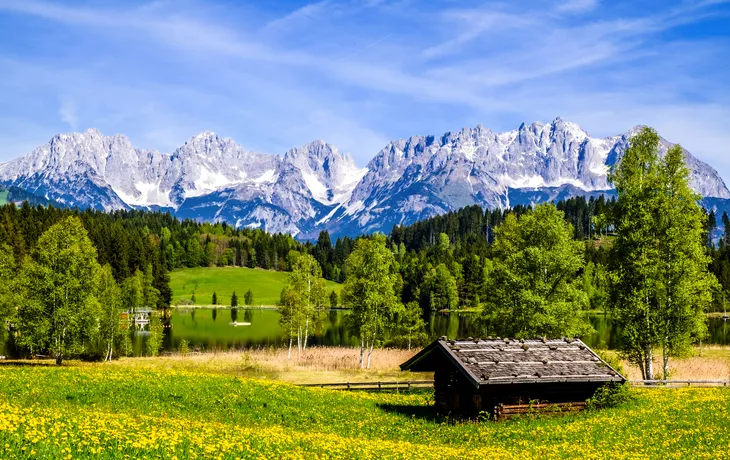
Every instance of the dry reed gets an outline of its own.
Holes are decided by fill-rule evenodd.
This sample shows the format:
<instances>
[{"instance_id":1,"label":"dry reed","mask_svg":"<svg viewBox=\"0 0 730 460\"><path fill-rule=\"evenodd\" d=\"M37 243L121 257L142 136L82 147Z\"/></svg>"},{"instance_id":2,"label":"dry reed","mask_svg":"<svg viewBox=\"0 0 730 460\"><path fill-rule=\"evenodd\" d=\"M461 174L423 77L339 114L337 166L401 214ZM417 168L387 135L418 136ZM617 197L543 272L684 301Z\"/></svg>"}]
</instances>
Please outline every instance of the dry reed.
<instances>
[{"instance_id":1,"label":"dry reed","mask_svg":"<svg viewBox=\"0 0 730 460\"><path fill-rule=\"evenodd\" d=\"M414 374L400 371L399 366L415 354L418 350L384 349L374 350L370 369L359 369L359 350L354 348L338 347L310 347L300 354L293 350L291 360L287 359L288 350L279 348L264 348L236 351L176 354L152 358L124 358L114 362L113 365L128 367L166 369L196 371L281 380L298 383L325 383L329 382L393 380L416 380L432 378L432 374Z\"/></svg>"}]
</instances>

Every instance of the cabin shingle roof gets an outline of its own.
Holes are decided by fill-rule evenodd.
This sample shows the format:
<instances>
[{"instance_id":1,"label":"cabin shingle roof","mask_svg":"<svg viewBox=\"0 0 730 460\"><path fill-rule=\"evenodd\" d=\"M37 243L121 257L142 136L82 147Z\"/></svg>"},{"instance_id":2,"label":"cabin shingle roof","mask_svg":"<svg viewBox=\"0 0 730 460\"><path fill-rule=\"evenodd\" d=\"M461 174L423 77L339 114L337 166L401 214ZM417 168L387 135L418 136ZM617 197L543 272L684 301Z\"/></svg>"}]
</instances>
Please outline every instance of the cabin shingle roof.
<instances>
[{"instance_id":1,"label":"cabin shingle roof","mask_svg":"<svg viewBox=\"0 0 730 460\"><path fill-rule=\"evenodd\" d=\"M523 383L573 382L623 382L625 378L608 365L580 340L576 339L527 340L505 339L481 339L452 341L441 339L431 344L400 367L404 370L423 371L434 371L433 354L442 351L476 386L485 385Z\"/></svg>"}]
</instances>

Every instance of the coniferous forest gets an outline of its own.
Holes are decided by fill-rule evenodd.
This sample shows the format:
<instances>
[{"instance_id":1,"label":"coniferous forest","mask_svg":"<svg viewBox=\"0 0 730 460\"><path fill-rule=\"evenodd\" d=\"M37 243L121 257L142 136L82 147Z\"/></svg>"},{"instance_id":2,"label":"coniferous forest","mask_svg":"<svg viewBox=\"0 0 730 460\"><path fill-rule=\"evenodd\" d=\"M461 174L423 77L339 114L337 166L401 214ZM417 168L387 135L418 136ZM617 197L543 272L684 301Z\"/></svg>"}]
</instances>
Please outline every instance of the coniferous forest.
<instances>
[{"instance_id":1,"label":"coniferous forest","mask_svg":"<svg viewBox=\"0 0 730 460\"><path fill-rule=\"evenodd\" d=\"M290 290L283 292L281 304L292 336L305 348L310 323L325 306L341 304L353 309L353 319L364 301L361 282L369 275L363 267L379 257L394 293L383 302L391 307L374 329L396 331L397 343L418 344L426 340L419 317L440 310L470 310L478 313L486 334L513 336L579 336L590 331L586 316L589 311L607 311L630 301L621 297L620 282L636 283L623 279L636 256L656 259L652 269L638 268L634 276L646 281L656 309L683 297L702 299L701 303L685 301L689 309L724 310L724 293L730 286L730 220L725 213L721 218L726 233L716 240L717 216L701 209L688 186L682 158L660 160L651 148L645 151L638 141L630 155L644 162L655 183L651 197L621 189L618 199L575 197L558 203L491 211L472 206L406 226L395 226L389 236L342 237L334 241L323 231L316 242L301 242L289 235L267 233L258 229L237 229L226 224L181 220L162 212L71 210L24 203L18 208L13 203L0 207L0 236L4 275L18 279L4 284L4 305L24 305L16 316L21 346L30 352L52 350L61 361L63 353L74 354L74 346L110 360L114 350L129 348L118 324L118 312L148 309L166 310L172 300L168 271L189 267L236 266L292 272ZM295 281L312 277L346 283L341 300L324 291L313 296L309 280L305 301ZM666 356L703 337L704 330L694 313L687 313L687 324L680 325L685 343L664 343ZM110 326L88 326L97 336L66 337L66 323L80 332L88 316ZM673 280L657 268L667 257L681 257L666 267L685 266ZM153 339L146 342L152 356L160 350L160 324L150 323ZM630 187L642 164L630 166L616 181ZM364 349L383 340L378 332L363 342ZM645 241L632 241L645 227L652 230ZM630 203L643 202L646 212L637 214ZM655 132L645 131L647 145L653 145ZM626 227L636 221L642 224L632 235ZM661 331L646 343L660 343ZM697 276L682 276L690 268L697 271ZM627 354L642 355L641 349L630 349ZM352 330L362 337L362 323ZM696 285L681 284L690 277ZM36 319L53 318L47 325ZM79 298L67 295L72 288ZM64 292L53 291L63 285Z\"/></svg>"},{"instance_id":2,"label":"coniferous forest","mask_svg":"<svg viewBox=\"0 0 730 460\"><path fill-rule=\"evenodd\" d=\"M169 307L171 296L167 272L184 267L235 266L290 271L293 253L310 253L320 265L324 279L343 283L347 272L346 261L358 238L345 237L332 240L328 232L321 232L316 242L302 242L286 234L270 234L258 229L237 229L225 223L203 223L178 219L168 213L149 211L116 211L108 213L92 210L73 210L31 205L25 202L20 206L11 203L0 207L0 241L9 246L16 260L20 261L34 249L40 236L52 225L69 216L78 216L97 251L99 264L110 264L115 279L119 281L150 267L154 276L153 286L160 291L157 308ZM475 205L406 226L395 226L387 239L387 244L396 255L402 280L402 302L421 301L422 309L459 308L474 306L476 296L484 299L484 270L489 267L493 254L495 231L510 214L518 218L532 209L522 205L509 209L485 210ZM601 275L608 261L608 251L616 225L612 217L616 202L615 198L601 198L574 197L554 204L566 222L571 225L573 238L584 244L586 267L582 272L585 289L591 296L591 308L604 309ZM719 219L725 230L719 239L712 240L718 220L712 210L708 215L705 233L707 251L711 258L710 269L720 282L724 291L730 288L730 220L726 213ZM455 282L456 299L449 299L449 294L436 293L436 303L430 304L431 292L435 286L451 285Z\"/></svg>"}]
</instances>

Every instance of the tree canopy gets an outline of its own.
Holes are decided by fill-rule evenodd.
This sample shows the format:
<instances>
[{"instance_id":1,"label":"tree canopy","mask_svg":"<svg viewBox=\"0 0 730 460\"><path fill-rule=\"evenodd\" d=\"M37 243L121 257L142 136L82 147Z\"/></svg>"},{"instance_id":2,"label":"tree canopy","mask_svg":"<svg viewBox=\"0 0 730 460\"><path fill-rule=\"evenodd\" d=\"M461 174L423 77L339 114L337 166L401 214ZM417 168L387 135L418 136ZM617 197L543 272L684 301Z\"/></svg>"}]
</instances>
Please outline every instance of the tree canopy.
<instances>
[{"instance_id":1,"label":"tree canopy","mask_svg":"<svg viewBox=\"0 0 730 460\"><path fill-rule=\"evenodd\" d=\"M399 276L394 255L387 247L385 235L376 234L371 237L357 240L354 250L347 259L348 274L343 289L344 304L353 310L349 317L351 331L361 339L360 367L365 367L364 352L368 349L367 366L369 368L373 348L378 341L382 340L385 327L402 307L398 294Z\"/></svg>"},{"instance_id":2,"label":"tree canopy","mask_svg":"<svg viewBox=\"0 0 730 460\"><path fill-rule=\"evenodd\" d=\"M710 260L706 252L706 215L697 202L699 198L689 187L689 173L684 162L681 146L673 146L662 159L659 150L660 138L651 128L643 128L631 141L623 159L611 177L618 193L618 199L615 211L618 221L617 236L611 250L610 266L611 274L611 301L613 317L622 330L620 345L626 357L641 368L645 379L653 379L653 349L660 346L663 350L664 373L667 377L669 357L684 352L692 341L703 336L706 330L704 311L712 301L712 292L716 289L717 281L708 271Z\"/></svg>"},{"instance_id":3,"label":"tree canopy","mask_svg":"<svg viewBox=\"0 0 730 460\"><path fill-rule=\"evenodd\" d=\"M18 328L20 344L32 350L51 352L59 365L67 353L80 353L96 325L98 302L96 297L98 277L101 268L98 263L96 251L79 218L69 217L49 228L39 239L35 249L24 264L25 300L20 303Z\"/></svg>"},{"instance_id":4,"label":"tree canopy","mask_svg":"<svg viewBox=\"0 0 730 460\"><path fill-rule=\"evenodd\" d=\"M563 213L551 204L543 204L519 217L509 215L503 224L495 230L493 269L486 282L487 286L482 315L490 334L522 338L540 336L554 337L578 336L587 332L591 329L585 320L585 309L588 305L588 299L578 280L578 275L584 266L584 244L574 240L572 226L564 220Z\"/></svg>"}]
</instances>

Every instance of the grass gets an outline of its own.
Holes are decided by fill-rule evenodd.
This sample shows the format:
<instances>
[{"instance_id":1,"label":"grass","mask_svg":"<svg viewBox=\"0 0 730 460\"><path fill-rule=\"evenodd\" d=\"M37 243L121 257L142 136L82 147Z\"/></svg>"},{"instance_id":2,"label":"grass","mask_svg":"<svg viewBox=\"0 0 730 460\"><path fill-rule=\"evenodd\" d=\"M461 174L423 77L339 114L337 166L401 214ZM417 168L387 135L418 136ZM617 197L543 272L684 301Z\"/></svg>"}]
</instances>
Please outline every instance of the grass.
<instances>
[{"instance_id":1,"label":"grass","mask_svg":"<svg viewBox=\"0 0 730 460\"><path fill-rule=\"evenodd\" d=\"M311 347L299 357L295 347L291 360L287 360L287 349L273 348L251 349L243 352L235 351L190 354L186 356L176 354L155 358L125 358L113 362L110 366L127 367L138 369L164 369L188 372L198 372L243 377L263 378L295 383L338 383L345 382L425 380L433 377L428 373L413 374L401 372L399 365L411 358L419 350L383 349L374 350L370 370L358 369L359 349L344 347ZM720 346L695 347L689 356L670 359L670 378L680 380L730 380L730 347ZM626 377L632 380L641 380L641 374L638 368L623 361ZM657 353L655 361L655 371L661 372L661 358ZM616 354L612 351L600 351L605 354Z\"/></svg>"},{"instance_id":2,"label":"grass","mask_svg":"<svg viewBox=\"0 0 730 460\"><path fill-rule=\"evenodd\" d=\"M717 345L705 345L701 347L694 346L689 356L678 358L669 358L670 379L681 380L730 380L730 347ZM654 359L654 366L655 378L662 379L662 363L660 350L655 350ZM623 363L629 380L641 380L640 368Z\"/></svg>"},{"instance_id":3,"label":"grass","mask_svg":"<svg viewBox=\"0 0 730 460\"><path fill-rule=\"evenodd\" d=\"M194 353L185 356L178 354L154 358L125 358L111 363L110 367L130 368L140 370L148 370L163 369L172 371L270 379L294 383L334 383L349 382L425 380L433 378L431 373L420 373L400 372L399 365L411 358L417 352L397 349L378 349L374 350L370 369L359 370L359 350L345 347L311 347L300 355L293 348L291 361L287 359L287 350L279 348L262 348L239 352Z\"/></svg>"},{"instance_id":4,"label":"grass","mask_svg":"<svg viewBox=\"0 0 730 460\"><path fill-rule=\"evenodd\" d=\"M270 270L244 268L238 267L200 267L174 271L170 273L170 285L173 292L173 304L190 300L193 292L195 293L195 305L208 306L212 305L212 293L216 292L219 305L230 305L231 294L235 291L239 300L239 305L243 305L245 292L250 288L254 297L254 305L272 306L278 302L282 288L286 285L288 273ZM327 287L328 293L334 290L339 293L341 285L327 280Z\"/></svg>"},{"instance_id":5,"label":"grass","mask_svg":"<svg viewBox=\"0 0 730 460\"><path fill-rule=\"evenodd\" d=\"M8 200L7 201L9 191L7 190L0 190L0 206L6 204L7 204Z\"/></svg>"},{"instance_id":6,"label":"grass","mask_svg":"<svg viewBox=\"0 0 730 460\"><path fill-rule=\"evenodd\" d=\"M617 408L573 415L518 419L505 422L455 422L439 416L433 412L431 392L404 394L346 392L297 387L290 384L239 377L196 369L181 370L158 366L127 366L122 363L64 366L0 366L0 458L337 458L655 458L717 458L730 442L730 388L634 389L633 400Z\"/></svg>"}]
</instances>

